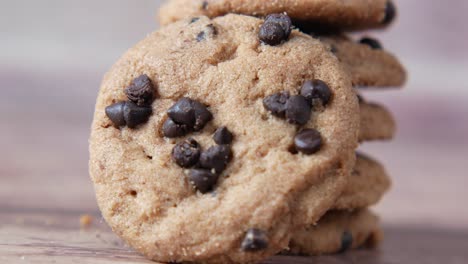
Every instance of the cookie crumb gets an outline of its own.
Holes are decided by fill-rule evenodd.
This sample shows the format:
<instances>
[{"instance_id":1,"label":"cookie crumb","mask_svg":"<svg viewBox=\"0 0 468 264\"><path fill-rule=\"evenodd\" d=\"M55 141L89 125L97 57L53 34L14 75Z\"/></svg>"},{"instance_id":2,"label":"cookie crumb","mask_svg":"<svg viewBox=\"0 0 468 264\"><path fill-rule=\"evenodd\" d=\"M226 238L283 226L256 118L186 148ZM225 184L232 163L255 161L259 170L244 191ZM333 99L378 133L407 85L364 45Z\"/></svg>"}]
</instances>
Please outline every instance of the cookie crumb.
<instances>
[{"instance_id":1,"label":"cookie crumb","mask_svg":"<svg viewBox=\"0 0 468 264\"><path fill-rule=\"evenodd\" d=\"M83 228L89 228L92 224L94 219L91 215L85 214L80 216L80 227Z\"/></svg>"}]
</instances>

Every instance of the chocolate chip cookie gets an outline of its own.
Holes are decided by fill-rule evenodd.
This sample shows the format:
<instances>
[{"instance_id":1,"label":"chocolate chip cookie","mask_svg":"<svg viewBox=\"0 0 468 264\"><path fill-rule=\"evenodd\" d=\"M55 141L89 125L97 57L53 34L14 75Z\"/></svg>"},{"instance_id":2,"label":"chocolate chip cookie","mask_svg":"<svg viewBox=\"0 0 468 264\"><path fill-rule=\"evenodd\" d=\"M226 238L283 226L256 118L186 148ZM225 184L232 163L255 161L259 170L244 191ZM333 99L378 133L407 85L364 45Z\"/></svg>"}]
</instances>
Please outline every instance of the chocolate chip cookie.
<instances>
[{"instance_id":1,"label":"chocolate chip cookie","mask_svg":"<svg viewBox=\"0 0 468 264\"><path fill-rule=\"evenodd\" d=\"M290 250L283 254L319 255L326 254L342 253L348 250L363 247L375 248L383 239L383 233L379 226L379 221L378 217L367 209L363 209L352 212L348 211L332 211L326 214L316 225L308 227L295 233L290 244Z\"/></svg>"},{"instance_id":2,"label":"chocolate chip cookie","mask_svg":"<svg viewBox=\"0 0 468 264\"><path fill-rule=\"evenodd\" d=\"M381 105L375 103L360 101L360 117L361 121L359 138L360 142L366 141L383 140L388 140L393 138L396 132L396 124L395 120L393 116L387 108Z\"/></svg>"},{"instance_id":3,"label":"chocolate chip cookie","mask_svg":"<svg viewBox=\"0 0 468 264\"><path fill-rule=\"evenodd\" d=\"M274 13L286 13L297 23L299 23L306 27L320 28L324 28L328 30L347 29L357 29L383 27L391 23L394 19L396 15L396 8L392 1L384 0L350 0L346 1L334 0L287 0L265 1L225 0L170 0L161 7L159 14L159 20L161 24L165 25L178 20L192 17L205 16L212 17L221 16L229 13L233 13L257 16L261 17Z\"/></svg>"},{"instance_id":4,"label":"chocolate chip cookie","mask_svg":"<svg viewBox=\"0 0 468 264\"><path fill-rule=\"evenodd\" d=\"M321 42L286 26L284 16L266 20L236 14L212 19L204 17L179 21L151 34L125 54L105 76L97 100L90 142L90 171L94 184L98 203L104 217L115 232L133 247L153 260L164 262L195 261L209 263L249 262L261 260L279 252L288 246L292 234L329 210L345 187L349 173L332 173L352 161L359 131L359 106L348 75L340 63ZM297 206L297 200L306 190L309 194L306 206ZM310 83L321 84L311 88Z\"/></svg>"},{"instance_id":5,"label":"chocolate chip cookie","mask_svg":"<svg viewBox=\"0 0 468 264\"><path fill-rule=\"evenodd\" d=\"M344 35L329 35L319 37L322 41L330 45L330 49L339 59L352 77L353 85L357 86L384 87L398 87L403 86L406 81L406 70L397 58L389 52L385 50L378 40L366 36L358 41L355 41Z\"/></svg>"},{"instance_id":6,"label":"chocolate chip cookie","mask_svg":"<svg viewBox=\"0 0 468 264\"><path fill-rule=\"evenodd\" d=\"M391 181L383 166L377 161L363 154L358 152L356 164L348 182L347 186L334 206L335 209L346 210L369 207L378 203L382 197L389 189L391 185Z\"/></svg>"},{"instance_id":7,"label":"chocolate chip cookie","mask_svg":"<svg viewBox=\"0 0 468 264\"><path fill-rule=\"evenodd\" d=\"M388 190L391 184L390 178L386 173L384 167L376 161L369 157L363 154L358 152L356 164L345 189L335 204L334 209L327 213L316 223L310 225L300 231L295 232L290 245L290 250L285 252L287 254L297 254L316 255L334 253L341 253L349 249L357 248L363 246L375 247L382 239L382 232L378 226L378 218L365 208L376 204Z\"/></svg>"}]
</instances>

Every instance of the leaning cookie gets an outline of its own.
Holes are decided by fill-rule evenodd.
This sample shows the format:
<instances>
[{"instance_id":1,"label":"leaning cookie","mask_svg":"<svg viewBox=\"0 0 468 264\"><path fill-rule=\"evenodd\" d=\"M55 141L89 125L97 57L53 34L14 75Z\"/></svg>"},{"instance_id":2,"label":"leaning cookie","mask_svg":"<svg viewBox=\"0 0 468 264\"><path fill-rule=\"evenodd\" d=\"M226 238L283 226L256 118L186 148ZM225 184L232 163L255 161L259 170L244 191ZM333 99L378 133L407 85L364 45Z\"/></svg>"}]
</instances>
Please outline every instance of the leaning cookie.
<instances>
[{"instance_id":1,"label":"leaning cookie","mask_svg":"<svg viewBox=\"0 0 468 264\"><path fill-rule=\"evenodd\" d=\"M339 62L321 42L297 31L292 31L287 17L283 15L270 16L266 21L246 16L228 15L211 20L205 17L177 22L151 34L123 56L105 76L97 100L90 142L90 171L94 184L98 203L104 217L114 231L134 248L154 260L164 262L242 263L262 260L286 248L293 232L309 224L300 216L307 213L311 219L317 219L331 208L347 183L347 174L326 174L350 161L356 147L359 127L359 106L349 78ZM307 189L314 203L302 207L305 211L297 210L296 200Z\"/></svg>"},{"instance_id":2,"label":"leaning cookie","mask_svg":"<svg viewBox=\"0 0 468 264\"><path fill-rule=\"evenodd\" d=\"M379 226L379 221L378 217L367 209L353 211L355 212L343 211L333 211L326 214L315 226L311 226L295 233L290 244L290 250L282 253L287 254L316 255L342 253L348 250L363 247L373 248L378 246L383 239L383 233Z\"/></svg>"},{"instance_id":3,"label":"leaning cookie","mask_svg":"<svg viewBox=\"0 0 468 264\"><path fill-rule=\"evenodd\" d=\"M391 23L394 19L396 15L396 10L395 6L391 1L385 0L350 0L346 1L334 0L287 0L265 1L227 0L171 0L164 3L159 12L159 20L162 26L178 20L194 17L203 16L213 17L220 16L230 13L258 16L262 17L274 13L286 13L297 23L303 24L306 27L318 27L330 29L361 29L368 28L383 27Z\"/></svg>"},{"instance_id":4,"label":"leaning cookie","mask_svg":"<svg viewBox=\"0 0 468 264\"><path fill-rule=\"evenodd\" d=\"M406 81L406 70L397 58L389 52L385 50L378 40L372 38L366 37L357 42L356 42L344 35L320 36L319 38L330 46L330 50L338 57L350 74L352 79L353 85L359 87L398 87L403 86Z\"/></svg>"},{"instance_id":5,"label":"leaning cookie","mask_svg":"<svg viewBox=\"0 0 468 264\"><path fill-rule=\"evenodd\" d=\"M334 209L341 210L353 210L355 209L369 207L378 203L386 192L388 191L391 185L391 181L383 166L375 160L361 153L357 153L357 159L355 167L349 179L347 186L335 204Z\"/></svg>"},{"instance_id":6,"label":"leaning cookie","mask_svg":"<svg viewBox=\"0 0 468 264\"><path fill-rule=\"evenodd\" d=\"M383 106L375 103L360 101L360 128L359 141L362 142L366 141L383 140L387 140L391 139L395 136L396 130L396 124L395 120L393 116L389 110Z\"/></svg>"}]
</instances>

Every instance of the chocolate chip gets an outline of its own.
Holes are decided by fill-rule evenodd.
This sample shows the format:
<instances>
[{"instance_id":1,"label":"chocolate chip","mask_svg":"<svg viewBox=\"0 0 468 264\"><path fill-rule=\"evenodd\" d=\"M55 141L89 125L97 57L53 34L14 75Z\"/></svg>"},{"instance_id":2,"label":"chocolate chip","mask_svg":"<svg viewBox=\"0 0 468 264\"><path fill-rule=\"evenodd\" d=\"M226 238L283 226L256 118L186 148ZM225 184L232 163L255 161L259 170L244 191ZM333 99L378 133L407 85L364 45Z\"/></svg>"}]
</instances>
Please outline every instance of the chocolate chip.
<instances>
[{"instance_id":1,"label":"chocolate chip","mask_svg":"<svg viewBox=\"0 0 468 264\"><path fill-rule=\"evenodd\" d=\"M241 246L242 250L247 251L259 251L267 248L268 246L268 238L265 232L259 229L254 228L250 228L247 232L243 241L242 242Z\"/></svg>"},{"instance_id":2,"label":"chocolate chip","mask_svg":"<svg viewBox=\"0 0 468 264\"><path fill-rule=\"evenodd\" d=\"M290 96L288 92L281 92L269 96L265 98L264 97L263 103L264 107L274 115L278 117L284 118L285 117L286 109L286 104Z\"/></svg>"},{"instance_id":3,"label":"chocolate chip","mask_svg":"<svg viewBox=\"0 0 468 264\"><path fill-rule=\"evenodd\" d=\"M200 131L213 117L205 105L202 104L189 98L184 97L174 104L167 112L169 117L176 123L181 125L185 125L188 129L192 129L196 131Z\"/></svg>"},{"instance_id":4,"label":"chocolate chip","mask_svg":"<svg viewBox=\"0 0 468 264\"><path fill-rule=\"evenodd\" d=\"M162 131L164 136L169 138L173 138L185 136L190 130L186 125L182 124L178 124L174 122L171 118L168 118L163 125Z\"/></svg>"},{"instance_id":5,"label":"chocolate chip","mask_svg":"<svg viewBox=\"0 0 468 264\"><path fill-rule=\"evenodd\" d=\"M304 82L304 83L301 89L300 94L306 98L310 104L314 106L317 103L321 104L322 106L326 106L329 102L332 96L331 90L330 89L326 83L320 80L316 79L317 80L308 81Z\"/></svg>"},{"instance_id":6,"label":"chocolate chip","mask_svg":"<svg viewBox=\"0 0 468 264\"><path fill-rule=\"evenodd\" d=\"M212 24L208 24L205 29L199 33L198 34L196 38L198 43L204 40L208 37L208 38L212 38L218 34L216 27Z\"/></svg>"},{"instance_id":7,"label":"chocolate chip","mask_svg":"<svg viewBox=\"0 0 468 264\"><path fill-rule=\"evenodd\" d=\"M202 193L206 193L212 190L213 188L216 184L218 180L218 175L214 173L207 169L191 169L188 176L190 181L196 188L198 190Z\"/></svg>"},{"instance_id":8,"label":"chocolate chip","mask_svg":"<svg viewBox=\"0 0 468 264\"><path fill-rule=\"evenodd\" d=\"M336 54L338 52L338 48L336 46L332 44L331 46L330 44L330 52L334 54Z\"/></svg>"},{"instance_id":9,"label":"chocolate chip","mask_svg":"<svg viewBox=\"0 0 468 264\"><path fill-rule=\"evenodd\" d=\"M231 144L231 143L233 139L233 134L225 127L221 127L216 130L213 136L214 141L219 145L226 145Z\"/></svg>"},{"instance_id":10,"label":"chocolate chip","mask_svg":"<svg viewBox=\"0 0 468 264\"><path fill-rule=\"evenodd\" d=\"M200 155L201 150L200 146L197 141L191 138L178 143L172 150L172 157L174 160L180 167L187 168L194 166L198 162Z\"/></svg>"},{"instance_id":11,"label":"chocolate chip","mask_svg":"<svg viewBox=\"0 0 468 264\"><path fill-rule=\"evenodd\" d=\"M286 104L286 119L290 124L304 125L310 120L311 114L311 107L309 103L304 96L300 95L296 95L290 97Z\"/></svg>"},{"instance_id":12,"label":"chocolate chip","mask_svg":"<svg viewBox=\"0 0 468 264\"><path fill-rule=\"evenodd\" d=\"M128 127L131 128L136 128L138 125L143 124L147 122L152 113L152 109L151 106L139 106L131 101L127 101L124 107L124 118Z\"/></svg>"},{"instance_id":13,"label":"chocolate chip","mask_svg":"<svg viewBox=\"0 0 468 264\"><path fill-rule=\"evenodd\" d=\"M195 111L192 104L194 102L189 98L184 97L177 101L173 106L168 109L167 113L170 118L176 123L185 125L188 127L193 127L195 123Z\"/></svg>"},{"instance_id":14,"label":"chocolate chip","mask_svg":"<svg viewBox=\"0 0 468 264\"><path fill-rule=\"evenodd\" d=\"M227 166L229 162L232 158L232 152L229 145L218 145L209 148L208 150L202 152L199 163L200 167L207 169L214 169L217 174L221 173Z\"/></svg>"},{"instance_id":15,"label":"chocolate chip","mask_svg":"<svg viewBox=\"0 0 468 264\"><path fill-rule=\"evenodd\" d=\"M154 95L154 87L150 78L145 74L143 74L133 80L129 87L125 88L125 93L129 100L140 106L146 105L150 105L153 101Z\"/></svg>"},{"instance_id":16,"label":"chocolate chip","mask_svg":"<svg viewBox=\"0 0 468 264\"><path fill-rule=\"evenodd\" d=\"M201 6L202 10L206 10L208 6L208 2L207 1L203 1Z\"/></svg>"},{"instance_id":17,"label":"chocolate chip","mask_svg":"<svg viewBox=\"0 0 468 264\"><path fill-rule=\"evenodd\" d=\"M191 19L189 23L190 24L197 22L200 18L199 17L195 17Z\"/></svg>"},{"instance_id":18,"label":"chocolate chip","mask_svg":"<svg viewBox=\"0 0 468 264\"><path fill-rule=\"evenodd\" d=\"M206 106L201 103L197 101L192 101L195 117L195 123L193 127L194 131L199 131L203 129L207 123L213 119L213 116Z\"/></svg>"},{"instance_id":19,"label":"chocolate chip","mask_svg":"<svg viewBox=\"0 0 468 264\"><path fill-rule=\"evenodd\" d=\"M201 42L201 41L205 40L205 33L206 32L202 31L198 33L196 38L197 42Z\"/></svg>"},{"instance_id":20,"label":"chocolate chip","mask_svg":"<svg viewBox=\"0 0 468 264\"><path fill-rule=\"evenodd\" d=\"M322 143L322 139L321 135L317 130L313 129L302 129L295 137L294 142L296 150L308 155L313 154L317 152L321 149Z\"/></svg>"},{"instance_id":21,"label":"chocolate chip","mask_svg":"<svg viewBox=\"0 0 468 264\"><path fill-rule=\"evenodd\" d=\"M365 37L358 41L362 44L367 45L373 49L375 50L379 50L383 49L383 48L380 42L377 40L373 38L367 37Z\"/></svg>"},{"instance_id":22,"label":"chocolate chip","mask_svg":"<svg viewBox=\"0 0 468 264\"><path fill-rule=\"evenodd\" d=\"M343 253L351 248L351 247L353 243L353 237L350 231L345 231L342 235L341 247L338 253Z\"/></svg>"},{"instance_id":23,"label":"chocolate chip","mask_svg":"<svg viewBox=\"0 0 468 264\"><path fill-rule=\"evenodd\" d=\"M292 27L292 23L290 17L285 14L271 14L266 17L264 22L260 29L259 33L259 37L262 42L269 45L275 46L280 44L288 39L291 33Z\"/></svg>"},{"instance_id":24,"label":"chocolate chip","mask_svg":"<svg viewBox=\"0 0 468 264\"><path fill-rule=\"evenodd\" d=\"M126 126L126 122L124 118L124 107L126 103L127 102L119 102L114 104L113 104L105 108L105 112L107 116L113 123L116 127Z\"/></svg>"},{"instance_id":25,"label":"chocolate chip","mask_svg":"<svg viewBox=\"0 0 468 264\"><path fill-rule=\"evenodd\" d=\"M385 11L385 15L384 19L382 23L385 25L387 25L391 23L395 18L397 14L397 12L396 7L392 1L388 1L386 4Z\"/></svg>"}]
</instances>

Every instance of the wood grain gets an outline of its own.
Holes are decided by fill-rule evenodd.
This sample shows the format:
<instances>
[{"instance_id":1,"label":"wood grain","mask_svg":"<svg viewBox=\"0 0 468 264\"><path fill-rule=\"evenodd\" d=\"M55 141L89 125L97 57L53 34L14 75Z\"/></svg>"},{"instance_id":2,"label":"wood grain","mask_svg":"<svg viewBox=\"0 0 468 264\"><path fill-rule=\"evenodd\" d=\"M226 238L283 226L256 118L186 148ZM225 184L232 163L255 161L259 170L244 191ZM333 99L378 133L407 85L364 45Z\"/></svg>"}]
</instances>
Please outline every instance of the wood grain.
<instances>
[{"instance_id":1,"label":"wood grain","mask_svg":"<svg viewBox=\"0 0 468 264\"><path fill-rule=\"evenodd\" d=\"M22 209L0 210L0 217L2 221L0 225L0 263L95 263L99 264L116 263L155 263L147 260L127 246L109 230L98 214L94 215L94 222L88 228L81 228L79 220L81 215L77 212L61 211L46 211ZM290 256L278 256L264 262L269 264L292 263L336 264L353 263L367 264L394 263L447 263L460 264L465 263L468 258L468 231L462 232L455 232L446 230L415 227L386 227L386 241L379 250L358 250L335 256L306 257Z\"/></svg>"}]
</instances>

